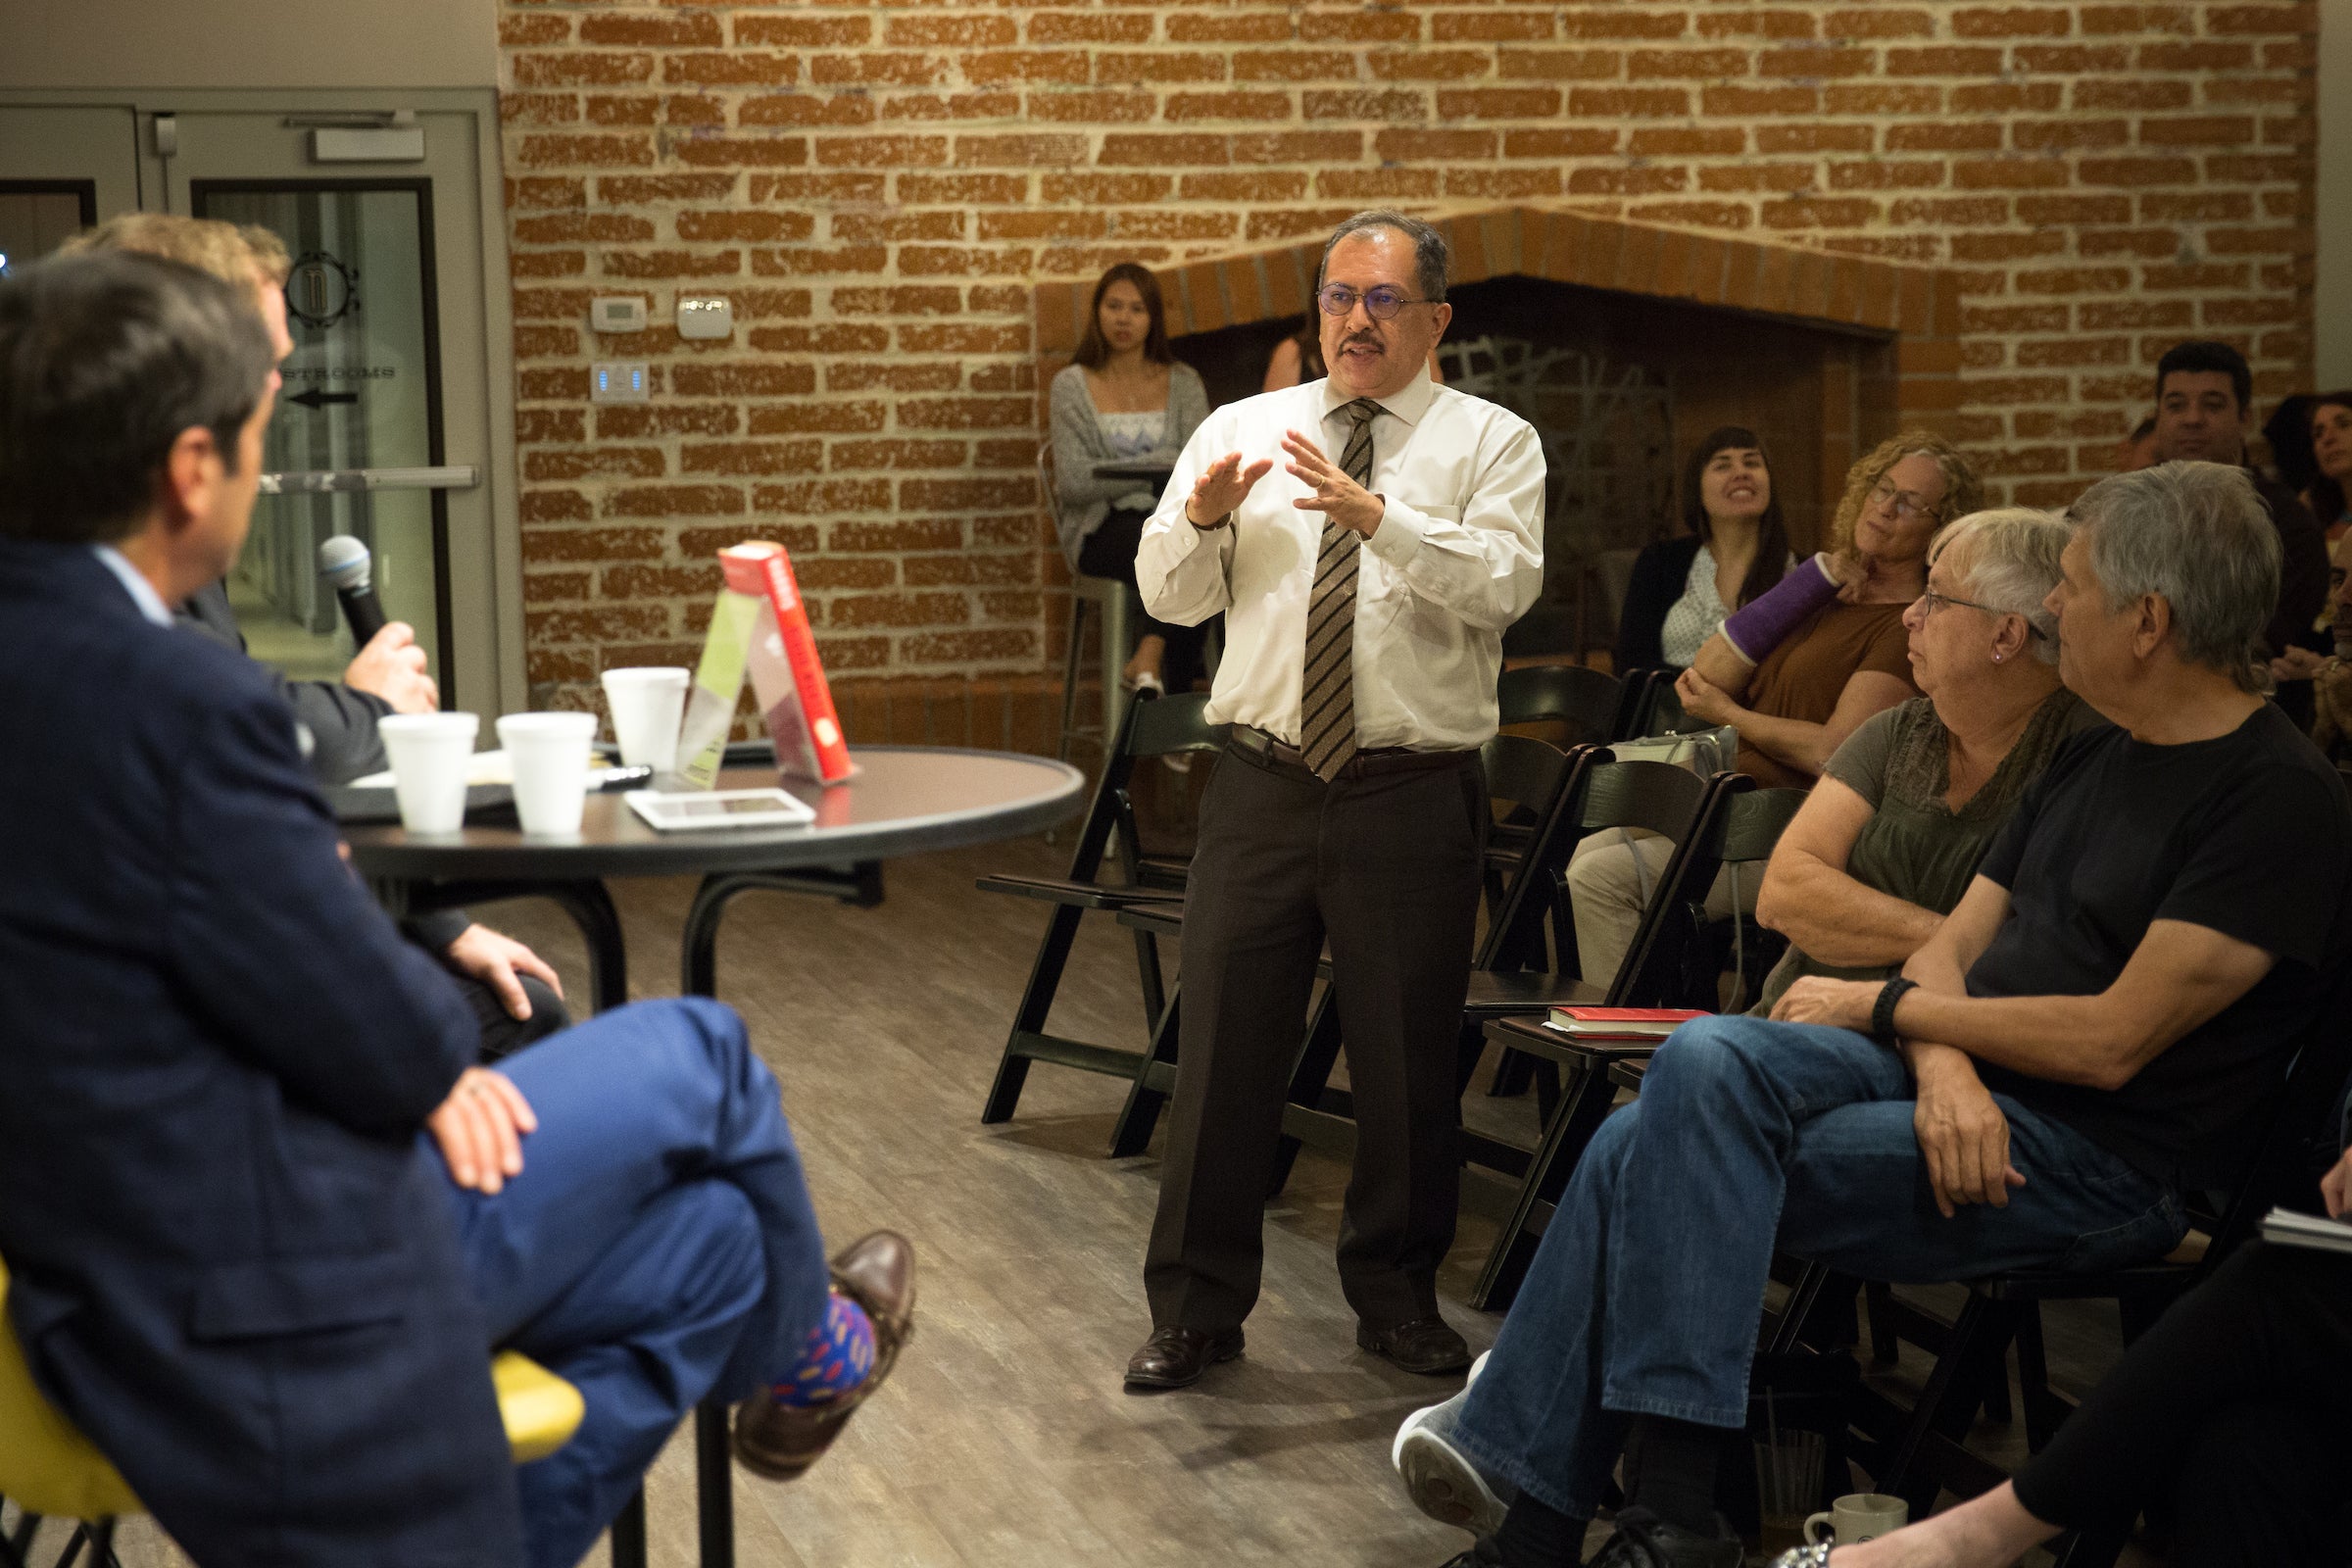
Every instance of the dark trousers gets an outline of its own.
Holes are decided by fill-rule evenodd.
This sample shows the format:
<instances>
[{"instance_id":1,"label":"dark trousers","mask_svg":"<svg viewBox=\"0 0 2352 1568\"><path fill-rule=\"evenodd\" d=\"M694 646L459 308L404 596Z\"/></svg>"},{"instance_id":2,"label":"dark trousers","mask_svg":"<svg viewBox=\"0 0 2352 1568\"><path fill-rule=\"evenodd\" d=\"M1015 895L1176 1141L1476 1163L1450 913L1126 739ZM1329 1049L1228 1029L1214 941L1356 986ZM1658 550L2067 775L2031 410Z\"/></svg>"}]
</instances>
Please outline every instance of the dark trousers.
<instances>
[{"instance_id":1,"label":"dark trousers","mask_svg":"<svg viewBox=\"0 0 2352 1568\"><path fill-rule=\"evenodd\" d=\"M1241 1324L1259 1293L1262 1215L1289 1080L1299 1049L1319 954L1328 938L1358 1137L1338 1250L1343 1291L1362 1321L1382 1328L1436 1311L1435 1275L1453 1238L1458 1185L1456 1058L1489 804L1477 756L1420 759L1396 771L1366 771L1377 760L1362 760L1328 786L1304 768L1228 746L1206 791L1186 903L1178 1073L1146 1279L1154 1326L1217 1330Z\"/></svg>"},{"instance_id":2,"label":"dark trousers","mask_svg":"<svg viewBox=\"0 0 2352 1568\"><path fill-rule=\"evenodd\" d=\"M534 976L517 976L532 1008L529 1019L516 1019L509 1012L498 992L484 981L452 972L475 1015L481 1029L481 1062L490 1065L569 1026L571 1022L565 1003L549 987Z\"/></svg>"},{"instance_id":3,"label":"dark trousers","mask_svg":"<svg viewBox=\"0 0 2352 1568\"><path fill-rule=\"evenodd\" d=\"M2176 1523L2173 1561L2202 1568L2279 1568L2283 1564L2340 1565L2352 1559L2344 1530L2352 1446L2343 1417L2352 1407L2352 1258L2254 1242L2233 1254L2209 1280L2167 1311L2014 1481L2018 1499L2036 1518L2070 1528L2124 1529L2146 1506L2170 1507Z\"/></svg>"},{"instance_id":4,"label":"dark trousers","mask_svg":"<svg viewBox=\"0 0 2352 1568\"><path fill-rule=\"evenodd\" d=\"M1077 568L1087 575L1118 580L1140 594L1135 562L1148 513L1114 508L1081 543ZM1159 620L1142 611L1139 635L1155 635L1164 639L1161 678L1167 692L1177 694L1189 692L1202 672L1206 624L1185 626Z\"/></svg>"}]
</instances>

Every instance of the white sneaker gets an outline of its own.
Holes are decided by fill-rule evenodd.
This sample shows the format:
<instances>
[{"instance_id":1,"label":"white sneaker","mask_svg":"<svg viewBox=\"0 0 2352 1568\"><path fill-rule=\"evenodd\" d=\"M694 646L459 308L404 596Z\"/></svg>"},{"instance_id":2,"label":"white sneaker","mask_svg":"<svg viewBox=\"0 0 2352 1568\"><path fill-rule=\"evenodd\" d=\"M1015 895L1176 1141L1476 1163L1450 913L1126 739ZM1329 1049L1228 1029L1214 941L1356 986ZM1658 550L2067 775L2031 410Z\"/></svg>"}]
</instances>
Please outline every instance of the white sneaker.
<instances>
[{"instance_id":1,"label":"white sneaker","mask_svg":"<svg viewBox=\"0 0 2352 1568\"><path fill-rule=\"evenodd\" d=\"M1500 1528L1510 1501L1469 1459L1429 1422L1446 1406L1434 1406L1410 1416L1398 1434L1394 1450L1396 1464L1416 1506L1426 1515L1485 1538Z\"/></svg>"},{"instance_id":2,"label":"white sneaker","mask_svg":"<svg viewBox=\"0 0 2352 1568\"><path fill-rule=\"evenodd\" d=\"M1498 1530L1516 1489L1490 1481L1449 1440L1453 1421L1468 1388L1482 1372L1489 1355L1482 1353L1471 1365L1463 1394L1444 1402L1417 1410L1402 1423L1392 1446L1392 1460L1417 1507L1431 1517L1485 1537Z\"/></svg>"}]
</instances>

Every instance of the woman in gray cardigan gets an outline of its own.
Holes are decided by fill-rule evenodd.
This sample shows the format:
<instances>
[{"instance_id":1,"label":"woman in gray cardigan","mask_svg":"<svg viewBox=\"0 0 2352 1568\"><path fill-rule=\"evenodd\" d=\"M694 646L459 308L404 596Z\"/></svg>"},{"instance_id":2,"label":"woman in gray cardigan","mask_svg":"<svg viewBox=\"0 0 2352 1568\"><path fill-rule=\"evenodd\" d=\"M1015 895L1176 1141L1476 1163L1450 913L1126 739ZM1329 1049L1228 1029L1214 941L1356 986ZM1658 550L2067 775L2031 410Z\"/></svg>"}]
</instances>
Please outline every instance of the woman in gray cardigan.
<instances>
[{"instance_id":1,"label":"woman in gray cardigan","mask_svg":"<svg viewBox=\"0 0 2352 1568\"><path fill-rule=\"evenodd\" d=\"M1094 477L1099 464L1172 464L1208 411L1204 385L1197 370L1174 360L1166 336L1161 293L1151 271L1130 262L1109 268L1097 285L1087 327L1073 362L1052 383L1051 410L1056 525L1064 556L1080 573L1136 584L1135 560L1142 527L1160 498L1149 485ZM1123 676L1128 689L1188 691L1200 673L1204 628L1163 623L1148 615Z\"/></svg>"}]
</instances>

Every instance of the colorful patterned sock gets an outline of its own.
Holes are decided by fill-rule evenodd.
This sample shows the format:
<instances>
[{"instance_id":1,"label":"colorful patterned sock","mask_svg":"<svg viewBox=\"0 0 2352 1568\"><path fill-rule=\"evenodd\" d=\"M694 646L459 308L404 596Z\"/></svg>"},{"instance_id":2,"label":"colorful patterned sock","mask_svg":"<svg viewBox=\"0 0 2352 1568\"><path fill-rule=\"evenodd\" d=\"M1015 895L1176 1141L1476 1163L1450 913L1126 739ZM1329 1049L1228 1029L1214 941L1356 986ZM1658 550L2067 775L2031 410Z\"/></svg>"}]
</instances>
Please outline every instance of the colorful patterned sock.
<instances>
[{"instance_id":1,"label":"colorful patterned sock","mask_svg":"<svg viewBox=\"0 0 2352 1568\"><path fill-rule=\"evenodd\" d=\"M830 1295L825 1319L809 1333L798 1364L787 1377L773 1385L772 1393L779 1403L793 1407L807 1407L829 1403L862 1385L874 1366L875 1341L871 1320L858 1303L836 1291Z\"/></svg>"}]
</instances>

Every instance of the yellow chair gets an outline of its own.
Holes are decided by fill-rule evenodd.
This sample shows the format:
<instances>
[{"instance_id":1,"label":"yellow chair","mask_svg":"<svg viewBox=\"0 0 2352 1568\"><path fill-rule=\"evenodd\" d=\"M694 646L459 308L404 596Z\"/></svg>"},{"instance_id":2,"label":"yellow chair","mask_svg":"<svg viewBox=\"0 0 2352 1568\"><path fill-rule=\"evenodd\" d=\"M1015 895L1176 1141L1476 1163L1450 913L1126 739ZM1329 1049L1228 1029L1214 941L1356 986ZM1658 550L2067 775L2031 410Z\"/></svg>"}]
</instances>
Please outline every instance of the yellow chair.
<instances>
[{"instance_id":1,"label":"yellow chair","mask_svg":"<svg viewBox=\"0 0 2352 1568\"><path fill-rule=\"evenodd\" d=\"M112 1520L144 1510L114 1466L48 1401L35 1385L6 1314L7 1272L0 1263L0 1496L17 1504L25 1515L85 1520L99 1568L111 1561ZM583 1399L574 1387L516 1351L497 1353L491 1369L514 1460L517 1465L549 1455L568 1442L584 1415ZM21 1544L0 1537L0 1561L20 1553L30 1533L20 1523Z\"/></svg>"}]
</instances>

